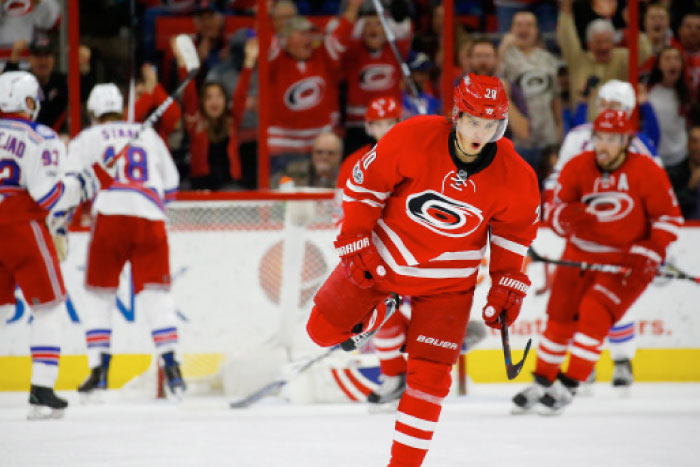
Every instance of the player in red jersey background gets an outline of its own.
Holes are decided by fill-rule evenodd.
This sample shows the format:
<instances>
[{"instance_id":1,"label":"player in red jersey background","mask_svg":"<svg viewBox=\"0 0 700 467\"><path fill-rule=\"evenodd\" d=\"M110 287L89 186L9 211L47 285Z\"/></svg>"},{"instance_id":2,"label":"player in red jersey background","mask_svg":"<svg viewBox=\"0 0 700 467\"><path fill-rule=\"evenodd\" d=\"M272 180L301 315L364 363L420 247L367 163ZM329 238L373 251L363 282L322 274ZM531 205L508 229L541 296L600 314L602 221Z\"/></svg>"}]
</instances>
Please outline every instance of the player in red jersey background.
<instances>
[{"instance_id":1,"label":"player in red jersey background","mask_svg":"<svg viewBox=\"0 0 700 467\"><path fill-rule=\"evenodd\" d=\"M536 233L539 217L539 195L535 173L515 151L511 142L501 137L507 125L508 100L498 78L469 74L455 89L452 119L435 116L415 117L393 127L378 144L356 163L344 189L344 221L335 245L342 261L316 294L307 330L311 338L320 346L331 346L377 330L396 307L386 298L393 293L412 296L412 313L406 340L407 364L406 388L398 407L390 466L421 466L451 384L451 369L457 359L468 321L479 265L489 245L491 250L490 272L492 283L482 317L495 328L502 313L509 324L516 319L530 282L522 271L525 254Z\"/></svg>"},{"instance_id":2,"label":"player in red jersey background","mask_svg":"<svg viewBox=\"0 0 700 467\"><path fill-rule=\"evenodd\" d=\"M626 112L617 110L605 110L595 119L593 137L594 151L586 151L570 160L563 168L558 180L550 222L554 232L568 240L561 259L628 266L629 271L624 274L590 271L582 272L577 269L561 267L557 269L547 310L548 322L538 348L535 383L513 397L515 413L535 409L544 414L556 413L571 402L579 383L586 380L598 360L604 340L613 324L620 319L648 286L665 257L667 246L676 239L683 219L667 175L650 157L628 151L633 128ZM571 358L566 373L559 372L568 352Z\"/></svg>"}]
</instances>

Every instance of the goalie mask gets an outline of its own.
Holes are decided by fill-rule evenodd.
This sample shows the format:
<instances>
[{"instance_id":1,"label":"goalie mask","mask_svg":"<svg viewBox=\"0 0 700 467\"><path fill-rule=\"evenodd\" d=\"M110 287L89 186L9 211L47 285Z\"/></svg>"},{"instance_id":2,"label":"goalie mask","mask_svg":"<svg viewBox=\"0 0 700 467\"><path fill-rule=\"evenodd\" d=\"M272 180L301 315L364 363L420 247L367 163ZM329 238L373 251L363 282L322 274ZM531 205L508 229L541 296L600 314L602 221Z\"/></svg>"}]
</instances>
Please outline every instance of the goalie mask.
<instances>
[{"instance_id":1,"label":"goalie mask","mask_svg":"<svg viewBox=\"0 0 700 467\"><path fill-rule=\"evenodd\" d=\"M112 83L96 84L90 94L87 103L87 109L95 119L107 113L115 113L122 114L124 106L122 94L116 85Z\"/></svg>"},{"instance_id":2,"label":"goalie mask","mask_svg":"<svg viewBox=\"0 0 700 467\"><path fill-rule=\"evenodd\" d=\"M4 113L25 113L29 114L32 120L36 120L40 109L40 102L43 94L36 78L30 73L23 71L11 71L0 74L0 110ZM27 98L31 98L34 102L33 110L27 103Z\"/></svg>"},{"instance_id":3,"label":"goalie mask","mask_svg":"<svg viewBox=\"0 0 700 467\"><path fill-rule=\"evenodd\" d=\"M508 124L508 99L503 86L499 78L492 76L486 76L469 73L469 75L462 78L454 90L453 99L452 121L455 125L463 112L472 116L499 121L499 125L490 142L494 142L503 137Z\"/></svg>"}]
</instances>

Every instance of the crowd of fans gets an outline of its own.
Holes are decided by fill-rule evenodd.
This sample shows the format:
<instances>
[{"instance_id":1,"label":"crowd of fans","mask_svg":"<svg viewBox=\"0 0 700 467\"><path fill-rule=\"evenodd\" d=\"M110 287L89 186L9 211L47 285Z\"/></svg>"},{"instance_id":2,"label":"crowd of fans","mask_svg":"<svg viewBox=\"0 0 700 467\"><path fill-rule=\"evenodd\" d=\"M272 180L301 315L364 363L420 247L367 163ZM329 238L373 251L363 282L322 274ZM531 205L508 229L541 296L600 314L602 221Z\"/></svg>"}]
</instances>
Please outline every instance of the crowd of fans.
<instances>
[{"instance_id":1,"label":"crowd of fans","mask_svg":"<svg viewBox=\"0 0 700 467\"><path fill-rule=\"evenodd\" d=\"M454 58L450 69L443 69L442 34L444 14L442 2L430 0L381 0L387 10L384 25L370 0L267 0L273 35L267 57L258 57L259 46L254 27L228 28L227 18L253 18L258 2L251 0L139 0L137 15L126 14L111 2L97 1L81 12L80 76L82 96L86 96L95 82L117 81L127 95L128 79L121 79L131 56L135 76L133 118L140 120L166 98L184 72L178 51L157 49L158 18L175 16L192 22L195 43L202 65L199 75L155 127L169 146L181 172L184 189L255 189L258 185L258 96L257 61L265 59L268 66L267 89L271 186L276 187L282 177L292 177L298 185L333 187L341 159L372 140L364 128L368 102L377 97L392 97L403 104L403 119L421 113L448 115L452 109L441 107L440 78L445 72L457 82L467 72L500 76L511 101L508 133L519 153L544 180L556 162L560 144L569 129L594 119L605 97L598 94L600 86L613 79L628 81L629 43L628 12L625 0L455 0ZM686 218L700 219L700 0L640 1L638 49L637 118L668 173ZM5 70L27 68L37 76L45 94L38 121L66 132L67 75L56 71L56 32L61 16L58 0L0 0L0 61ZM418 94L414 95L387 39L387 26L395 40L396 49L406 63ZM106 22L98 29L94 23L98 17ZM116 48L115 37L123 40Z\"/></svg>"}]
</instances>

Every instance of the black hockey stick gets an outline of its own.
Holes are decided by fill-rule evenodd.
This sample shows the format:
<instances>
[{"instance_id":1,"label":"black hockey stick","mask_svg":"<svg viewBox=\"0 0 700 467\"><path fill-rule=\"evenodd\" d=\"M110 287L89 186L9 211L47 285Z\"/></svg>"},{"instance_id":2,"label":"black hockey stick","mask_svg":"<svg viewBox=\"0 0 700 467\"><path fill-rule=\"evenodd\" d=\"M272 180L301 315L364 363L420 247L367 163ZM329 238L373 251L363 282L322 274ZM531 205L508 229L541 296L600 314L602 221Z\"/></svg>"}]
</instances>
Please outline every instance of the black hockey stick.
<instances>
[{"instance_id":1,"label":"black hockey stick","mask_svg":"<svg viewBox=\"0 0 700 467\"><path fill-rule=\"evenodd\" d=\"M532 339L528 339L524 352L522 360L516 364L512 363L509 334L505 312L503 312L499 317L502 344L504 355L507 376L509 380L511 380L518 376L524 364L531 346Z\"/></svg>"},{"instance_id":2,"label":"black hockey stick","mask_svg":"<svg viewBox=\"0 0 700 467\"><path fill-rule=\"evenodd\" d=\"M380 0L373 0L374 6L381 23L385 32L386 37L392 51L401 69L403 76L418 109L419 113L423 115L428 114L424 104L420 99L420 95L417 87L410 73L410 69L403 59L396 45L396 38L385 17L384 12L384 8Z\"/></svg>"},{"instance_id":3,"label":"black hockey stick","mask_svg":"<svg viewBox=\"0 0 700 467\"><path fill-rule=\"evenodd\" d=\"M236 401L230 402L229 407L233 409L246 408L257 402L267 396L275 393L299 375L316 363L326 358L341 347L337 345L328 349L324 352L303 362L289 375L281 377L269 383L245 397Z\"/></svg>"},{"instance_id":4,"label":"black hockey stick","mask_svg":"<svg viewBox=\"0 0 700 467\"><path fill-rule=\"evenodd\" d=\"M528 255L532 258L533 261L569 267L578 268L585 271L589 270L619 274L629 274L630 268L624 266L607 264L581 262L568 260L559 260L549 258L539 255L531 246L528 251ZM670 265L657 269L656 276L672 279L679 279L688 280L700 284L700 277L692 276L681 271Z\"/></svg>"}]
</instances>

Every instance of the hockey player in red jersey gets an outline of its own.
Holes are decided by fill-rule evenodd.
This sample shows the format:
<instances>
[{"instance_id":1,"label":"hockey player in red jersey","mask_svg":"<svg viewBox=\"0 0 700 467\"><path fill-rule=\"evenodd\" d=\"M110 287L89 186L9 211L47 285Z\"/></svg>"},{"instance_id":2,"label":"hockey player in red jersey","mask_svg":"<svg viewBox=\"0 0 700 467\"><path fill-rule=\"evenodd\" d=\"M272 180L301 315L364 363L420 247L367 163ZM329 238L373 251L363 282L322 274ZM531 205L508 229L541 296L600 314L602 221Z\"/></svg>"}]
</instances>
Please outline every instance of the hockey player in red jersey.
<instances>
[{"instance_id":1,"label":"hockey player in red jersey","mask_svg":"<svg viewBox=\"0 0 700 467\"><path fill-rule=\"evenodd\" d=\"M605 110L595 119L593 137L594 150L584 152L570 160L562 169L555 192L551 220L553 230L568 241L561 259L568 260L624 265L630 270L624 274L580 270L563 267L557 269L547 310L548 322L538 348L534 383L513 398L515 413L535 409L544 414L556 413L571 402L580 382L585 381L599 358L603 341L614 323L619 320L648 286L665 256L667 246L676 239L679 228L683 221L671 185L665 172L650 157L629 151L629 144L633 129L627 113L617 110ZM566 373L559 372L568 352L571 356Z\"/></svg>"},{"instance_id":2,"label":"hockey player in red jersey","mask_svg":"<svg viewBox=\"0 0 700 467\"><path fill-rule=\"evenodd\" d=\"M94 167L59 177L65 157L65 146L52 129L33 121L38 116L41 97L39 84L33 75L22 71L12 71L0 75L0 318L4 321L15 306L15 284L19 285L25 299L32 309L32 320L29 340L32 359L32 370L29 402L32 407L29 418L60 417L67 405L66 401L56 396L53 389L57 377L60 351L61 320L67 312L65 306L66 294L56 250L44 220L60 222L68 211L92 196L99 186Z\"/></svg>"},{"instance_id":3,"label":"hockey player in red jersey","mask_svg":"<svg viewBox=\"0 0 700 467\"><path fill-rule=\"evenodd\" d=\"M178 340L176 308L170 292L171 279L170 275L168 237L165 225L165 204L174 198L179 182L178 172L170 154L160 137L151 129L141 130L139 124L123 121L123 98L118 88L113 83L95 85L88 99L88 108L95 122L72 140L68 148L69 162L79 167L113 158L129 142L129 149L108 172L115 180L97 194L93 204L94 224L92 228L85 275L86 299L81 317L86 330L88 361L91 373L77 391L86 394L99 394L99 390L106 389L111 357L111 314L123 267L128 260L131 268L136 305L146 316L170 391L179 397L185 388L176 355Z\"/></svg>"},{"instance_id":4,"label":"hockey player in red jersey","mask_svg":"<svg viewBox=\"0 0 700 467\"><path fill-rule=\"evenodd\" d=\"M315 343L325 347L341 344L346 350L362 344L364 338L373 334L396 309L394 293L412 297L412 312L406 341L407 363L406 389L399 404L389 467L421 466L441 411L442 401L451 387L451 368L457 359L468 321L479 265L488 245L491 250L490 272L492 284L482 316L486 323L495 328L502 314L510 325L517 317L530 282L522 271L525 254L536 233L539 217L539 195L535 173L502 136L507 124L508 99L498 78L470 74L455 87L453 117L419 116L398 124L383 137L374 149L358 160L344 189L344 221L335 245L342 262L317 292L306 330Z\"/></svg>"}]
</instances>

